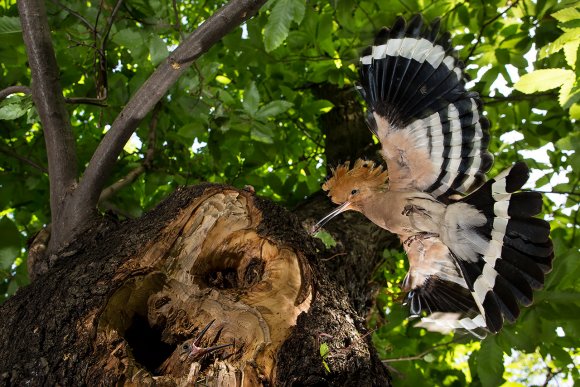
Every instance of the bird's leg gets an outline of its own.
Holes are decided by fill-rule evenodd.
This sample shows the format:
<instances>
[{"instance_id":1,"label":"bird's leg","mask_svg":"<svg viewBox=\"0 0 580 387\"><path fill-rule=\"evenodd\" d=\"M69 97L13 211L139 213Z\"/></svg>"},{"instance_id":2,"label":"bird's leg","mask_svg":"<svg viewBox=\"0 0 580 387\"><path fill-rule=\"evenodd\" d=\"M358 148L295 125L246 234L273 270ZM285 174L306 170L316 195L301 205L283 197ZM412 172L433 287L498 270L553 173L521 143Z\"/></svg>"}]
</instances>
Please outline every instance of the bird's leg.
<instances>
[{"instance_id":1,"label":"bird's leg","mask_svg":"<svg viewBox=\"0 0 580 387\"><path fill-rule=\"evenodd\" d=\"M427 232L419 232L407 238L402 244L408 248L416 241L419 243L420 247L416 248L421 257L423 258L425 253L425 246L423 242L423 240L424 240L431 237L438 237L439 235L435 233Z\"/></svg>"},{"instance_id":2,"label":"bird's leg","mask_svg":"<svg viewBox=\"0 0 580 387\"><path fill-rule=\"evenodd\" d=\"M417 241L424 247L423 243L422 241L426 239L439 236L439 234L430 232L419 232L407 238L403 243L407 247L411 245L413 242Z\"/></svg>"}]
</instances>

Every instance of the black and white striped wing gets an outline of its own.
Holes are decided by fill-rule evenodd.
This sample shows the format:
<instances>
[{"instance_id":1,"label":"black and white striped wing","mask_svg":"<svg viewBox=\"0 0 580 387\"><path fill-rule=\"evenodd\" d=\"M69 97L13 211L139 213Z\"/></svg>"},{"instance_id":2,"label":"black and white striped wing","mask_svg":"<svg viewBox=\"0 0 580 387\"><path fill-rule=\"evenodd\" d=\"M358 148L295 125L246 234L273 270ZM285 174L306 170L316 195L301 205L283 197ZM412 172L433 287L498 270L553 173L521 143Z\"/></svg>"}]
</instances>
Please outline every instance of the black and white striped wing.
<instances>
[{"instance_id":1,"label":"black and white striped wing","mask_svg":"<svg viewBox=\"0 0 580 387\"><path fill-rule=\"evenodd\" d=\"M437 21L424 28L422 17L416 16L406 26L403 19L399 18L391 29L384 28L376 37L375 44L362 54L360 67L361 83L360 90L367 103L369 125L380 141L389 172L389 185L392 190L410 189L428 192L443 200L451 194L471 192L485 181L485 174L491 166L493 159L487 148L489 142L488 121L482 114L481 103L477 93L465 91L465 76L462 64L453 56L449 34L438 35L439 25Z\"/></svg>"}]
</instances>

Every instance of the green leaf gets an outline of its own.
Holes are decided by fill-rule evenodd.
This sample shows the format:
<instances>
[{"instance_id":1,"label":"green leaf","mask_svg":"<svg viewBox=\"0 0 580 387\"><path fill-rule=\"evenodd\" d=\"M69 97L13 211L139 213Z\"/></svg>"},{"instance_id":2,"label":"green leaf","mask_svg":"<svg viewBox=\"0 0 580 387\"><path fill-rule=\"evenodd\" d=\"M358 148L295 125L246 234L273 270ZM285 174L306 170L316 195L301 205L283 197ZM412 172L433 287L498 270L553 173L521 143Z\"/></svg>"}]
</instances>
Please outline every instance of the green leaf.
<instances>
[{"instance_id":1,"label":"green leaf","mask_svg":"<svg viewBox=\"0 0 580 387\"><path fill-rule=\"evenodd\" d=\"M466 26L469 26L470 22L470 18L469 13L467 7L463 4L460 3L457 8L457 12L460 22Z\"/></svg>"},{"instance_id":2,"label":"green leaf","mask_svg":"<svg viewBox=\"0 0 580 387\"><path fill-rule=\"evenodd\" d=\"M571 21L576 19L580 19L580 11L574 6L562 9L552 14L551 16L558 20L558 21L563 22Z\"/></svg>"},{"instance_id":3,"label":"green leaf","mask_svg":"<svg viewBox=\"0 0 580 387\"><path fill-rule=\"evenodd\" d=\"M0 269L5 270L9 269L20 253L21 243L21 236L14 222L4 215L0 221L0 234L3 238L0 238Z\"/></svg>"},{"instance_id":4,"label":"green leaf","mask_svg":"<svg viewBox=\"0 0 580 387\"><path fill-rule=\"evenodd\" d=\"M326 373L330 373L331 372L329 367L327 363L325 363L327 362L323 360L322 363L325 369Z\"/></svg>"},{"instance_id":5,"label":"green leaf","mask_svg":"<svg viewBox=\"0 0 580 387\"><path fill-rule=\"evenodd\" d=\"M305 2L302 0L276 0L272 9L264 30L264 42L266 51L270 52L279 47L282 43L287 38L292 20L299 24L300 24L304 16L305 10Z\"/></svg>"},{"instance_id":6,"label":"green leaf","mask_svg":"<svg viewBox=\"0 0 580 387\"><path fill-rule=\"evenodd\" d=\"M529 94L537 92L550 90L561 86L567 82L571 82L573 84L575 77L574 71L562 69L540 69L524 75L513 85L515 89L524 93Z\"/></svg>"},{"instance_id":7,"label":"green leaf","mask_svg":"<svg viewBox=\"0 0 580 387\"><path fill-rule=\"evenodd\" d=\"M329 346L326 344L328 343L322 343L319 349L321 357L325 358L329 353L330 351Z\"/></svg>"},{"instance_id":8,"label":"green leaf","mask_svg":"<svg viewBox=\"0 0 580 387\"><path fill-rule=\"evenodd\" d=\"M222 84L227 85L231 83L231 79L228 78L228 77L221 75L217 75L215 79L216 79L216 81Z\"/></svg>"},{"instance_id":9,"label":"green leaf","mask_svg":"<svg viewBox=\"0 0 580 387\"><path fill-rule=\"evenodd\" d=\"M580 43L580 28L574 28L567 30L553 42L550 43L541 49L538 56L539 59L544 59L557 52L563 48L571 53L574 51L577 51L578 46ZM575 60L575 57L572 59Z\"/></svg>"},{"instance_id":10,"label":"green leaf","mask_svg":"<svg viewBox=\"0 0 580 387\"><path fill-rule=\"evenodd\" d=\"M273 141L274 134L272 126L269 124L263 124L259 122L254 122L254 123L251 129L251 139L255 141L271 144L275 141Z\"/></svg>"},{"instance_id":11,"label":"green leaf","mask_svg":"<svg viewBox=\"0 0 580 387\"><path fill-rule=\"evenodd\" d=\"M573 69L575 69L578 50L578 48L580 44L580 40L576 41L578 42L570 42L564 45L563 49L567 64Z\"/></svg>"},{"instance_id":12,"label":"green leaf","mask_svg":"<svg viewBox=\"0 0 580 387\"><path fill-rule=\"evenodd\" d=\"M27 95L23 96L13 95L0 102L0 120L13 120L18 118L26 114L32 107L32 101L31 96Z\"/></svg>"},{"instance_id":13,"label":"green leaf","mask_svg":"<svg viewBox=\"0 0 580 387\"><path fill-rule=\"evenodd\" d=\"M548 349L548 353L553 357L556 364L559 368L563 368L574 364L574 362L568 351L563 348L556 345L551 345Z\"/></svg>"},{"instance_id":14,"label":"green leaf","mask_svg":"<svg viewBox=\"0 0 580 387\"><path fill-rule=\"evenodd\" d=\"M255 82L252 81L247 87L244 91L243 98L243 105L244 109L249 115L253 117L257 111L260 100L260 96L257 88Z\"/></svg>"},{"instance_id":15,"label":"green leaf","mask_svg":"<svg viewBox=\"0 0 580 387\"><path fill-rule=\"evenodd\" d=\"M559 258L554 260L553 269L551 273L547 277L545 281L545 290L552 290L560 288L564 288L571 282L575 281L576 277L569 275L580 269L580 264L578 260L578 253L575 251L565 250L565 243L556 233L552 232L552 236L555 248L558 254L554 254Z\"/></svg>"},{"instance_id":16,"label":"green leaf","mask_svg":"<svg viewBox=\"0 0 580 387\"><path fill-rule=\"evenodd\" d=\"M0 16L0 35L5 34L15 34L13 33L21 34L22 30L19 17Z\"/></svg>"},{"instance_id":17,"label":"green leaf","mask_svg":"<svg viewBox=\"0 0 580 387\"><path fill-rule=\"evenodd\" d=\"M496 57L499 64L503 64L503 65L511 63L510 62L510 54L509 50L500 48L495 50Z\"/></svg>"},{"instance_id":18,"label":"green leaf","mask_svg":"<svg viewBox=\"0 0 580 387\"><path fill-rule=\"evenodd\" d=\"M574 85L575 77L574 73L571 71L569 71L560 89L558 101L562 107L567 108L568 103L573 96L572 90Z\"/></svg>"},{"instance_id":19,"label":"green leaf","mask_svg":"<svg viewBox=\"0 0 580 387\"><path fill-rule=\"evenodd\" d=\"M304 17L306 7L304 6L307 4L303 1L295 0L292 2L292 6L291 9L292 13L293 21L299 25L300 25Z\"/></svg>"},{"instance_id":20,"label":"green leaf","mask_svg":"<svg viewBox=\"0 0 580 387\"><path fill-rule=\"evenodd\" d=\"M334 107L333 103L327 100L319 99L305 106L304 105L305 110L311 114L318 115L322 113L327 113Z\"/></svg>"},{"instance_id":21,"label":"green leaf","mask_svg":"<svg viewBox=\"0 0 580 387\"><path fill-rule=\"evenodd\" d=\"M158 36L152 36L150 41L149 48L150 55L152 64L156 66L168 57L169 52L167 48L167 44Z\"/></svg>"},{"instance_id":22,"label":"green leaf","mask_svg":"<svg viewBox=\"0 0 580 387\"><path fill-rule=\"evenodd\" d=\"M336 240L333 238L331 234L325 231L318 231L314 236L322 241L326 248L330 248L336 246L337 244Z\"/></svg>"},{"instance_id":23,"label":"green leaf","mask_svg":"<svg viewBox=\"0 0 580 387\"><path fill-rule=\"evenodd\" d=\"M318 46L330 57L335 57L335 47L334 42L332 38L333 24L333 19L331 14L324 14L320 16L318 22L317 35L316 37Z\"/></svg>"},{"instance_id":24,"label":"green leaf","mask_svg":"<svg viewBox=\"0 0 580 387\"><path fill-rule=\"evenodd\" d=\"M131 29L123 29L112 36L112 41L119 45L130 49L141 46L143 43L143 39L140 33Z\"/></svg>"},{"instance_id":25,"label":"green leaf","mask_svg":"<svg viewBox=\"0 0 580 387\"><path fill-rule=\"evenodd\" d=\"M509 63L513 65L517 68L522 70L526 68L528 66L528 62L524 56L518 55L510 55L510 61Z\"/></svg>"},{"instance_id":26,"label":"green leaf","mask_svg":"<svg viewBox=\"0 0 580 387\"><path fill-rule=\"evenodd\" d=\"M286 111L293 106L293 103L286 101L280 100L272 101L259 109L255 116L259 119L263 119L275 116Z\"/></svg>"},{"instance_id":27,"label":"green leaf","mask_svg":"<svg viewBox=\"0 0 580 387\"><path fill-rule=\"evenodd\" d=\"M504 380L502 375L504 371L503 360L503 352L499 346L496 343L494 337L488 337L481 343L481 347L477 354L477 373L483 386L500 386Z\"/></svg>"},{"instance_id":28,"label":"green leaf","mask_svg":"<svg viewBox=\"0 0 580 387\"><path fill-rule=\"evenodd\" d=\"M552 9L557 2L559 0L537 0L535 9L536 17L540 20L544 17L545 13Z\"/></svg>"},{"instance_id":29,"label":"green leaf","mask_svg":"<svg viewBox=\"0 0 580 387\"><path fill-rule=\"evenodd\" d=\"M196 121L193 121L181 127L178 131L178 135L192 142L195 138L201 138L207 131L207 127L200 122Z\"/></svg>"},{"instance_id":30,"label":"green leaf","mask_svg":"<svg viewBox=\"0 0 580 387\"><path fill-rule=\"evenodd\" d=\"M576 103L571 106L569 111L570 113L570 117L577 120L580 119L580 104Z\"/></svg>"}]
</instances>

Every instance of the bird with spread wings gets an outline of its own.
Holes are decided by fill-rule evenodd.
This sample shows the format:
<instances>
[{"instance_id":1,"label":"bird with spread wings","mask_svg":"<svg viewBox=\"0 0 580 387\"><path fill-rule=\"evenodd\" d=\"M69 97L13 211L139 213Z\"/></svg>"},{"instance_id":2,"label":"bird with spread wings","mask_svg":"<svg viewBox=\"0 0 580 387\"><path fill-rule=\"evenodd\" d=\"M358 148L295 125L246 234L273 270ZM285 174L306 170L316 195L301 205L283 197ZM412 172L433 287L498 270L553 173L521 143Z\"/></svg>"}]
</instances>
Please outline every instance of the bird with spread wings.
<instances>
[{"instance_id":1,"label":"bird with spread wings","mask_svg":"<svg viewBox=\"0 0 580 387\"><path fill-rule=\"evenodd\" d=\"M512 322L519 316L520 306L532 304L533 290L543 286L545 274L550 270L553 254L549 223L534 216L541 212L542 198L538 192L520 191L530 174L525 163L519 162L486 182L486 175L494 160L488 149L490 124L483 114L482 103L477 93L465 90L466 75L451 46L449 33L439 34L439 20L425 26L422 16L417 15L407 23L399 17L391 28L383 28L377 35L373 46L366 50L360 60L360 90L366 102L369 126L380 142L387 169L367 160L357 160L352 167L348 162L332 170L333 174L323 185L332 201L340 205L317 224L317 229L338 214L348 210L359 211L375 224L399 236L409 261L409 271L401 285L412 315L422 317L422 325L430 329L444 331L461 328L474 332L499 332L505 320Z\"/></svg>"}]
</instances>

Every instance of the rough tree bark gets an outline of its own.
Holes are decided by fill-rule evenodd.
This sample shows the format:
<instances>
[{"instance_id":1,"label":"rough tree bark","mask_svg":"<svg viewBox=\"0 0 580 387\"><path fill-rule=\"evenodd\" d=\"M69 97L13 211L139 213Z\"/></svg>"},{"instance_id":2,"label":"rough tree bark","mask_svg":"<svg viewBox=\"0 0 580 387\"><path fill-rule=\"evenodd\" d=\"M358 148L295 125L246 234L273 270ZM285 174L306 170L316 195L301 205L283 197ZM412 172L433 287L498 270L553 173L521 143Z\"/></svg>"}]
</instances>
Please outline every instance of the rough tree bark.
<instances>
[{"instance_id":1,"label":"rough tree bark","mask_svg":"<svg viewBox=\"0 0 580 387\"><path fill-rule=\"evenodd\" d=\"M195 381L211 385L257 385L328 384L387 385L388 375L371 344L364 322L356 313L347 294L322 266L319 258L333 252L321 250L289 212L246 191L222 186L206 185L178 190L157 208L140 219L118 223L106 219L92 224L89 232L61 252L63 258L46 274L8 300L0 309L0 380L7 385L81 385L85 384L188 385ZM187 365L187 372L180 375L163 375L158 368L186 340L194 336L213 319L214 323L201 345L232 343L230 347ZM325 360L331 372L326 371L318 349L325 341L331 350Z\"/></svg>"}]
</instances>

